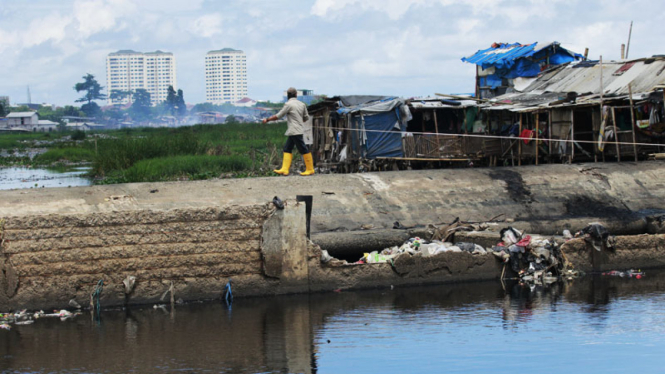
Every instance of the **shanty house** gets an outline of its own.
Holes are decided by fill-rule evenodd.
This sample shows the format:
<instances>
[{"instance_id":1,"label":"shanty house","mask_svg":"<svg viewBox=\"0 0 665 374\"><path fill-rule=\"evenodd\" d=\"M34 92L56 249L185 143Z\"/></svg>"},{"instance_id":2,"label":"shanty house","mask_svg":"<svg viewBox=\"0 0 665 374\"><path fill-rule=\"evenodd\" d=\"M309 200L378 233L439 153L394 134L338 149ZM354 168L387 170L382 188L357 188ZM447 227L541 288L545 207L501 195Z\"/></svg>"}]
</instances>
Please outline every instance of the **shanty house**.
<instances>
[{"instance_id":1,"label":"shanty house","mask_svg":"<svg viewBox=\"0 0 665 374\"><path fill-rule=\"evenodd\" d=\"M665 81L665 57L653 57L624 61L613 61L602 63L598 61L575 62L555 67L542 73L520 92L506 94L492 99L493 105L482 108L490 122L490 132L494 134L519 136L521 141L504 139L505 155L514 159L516 164L521 164L523 160L537 163L541 160L556 161L600 161L609 157L616 160L645 158L650 153L663 152L665 135L665 113L663 108Z\"/></svg>"},{"instance_id":2,"label":"shanty house","mask_svg":"<svg viewBox=\"0 0 665 374\"><path fill-rule=\"evenodd\" d=\"M461 61L476 64L476 97L483 99L490 98L511 92L514 87L520 87L524 84L523 79L536 77L544 70L550 67L584 59L584 56L564 48L557 42L550 43L539 43L525 44L515 43L511 44L503 43L494 43L490 48L478 51L473 55L463 58Z\"/></svg>"}]
</instances>

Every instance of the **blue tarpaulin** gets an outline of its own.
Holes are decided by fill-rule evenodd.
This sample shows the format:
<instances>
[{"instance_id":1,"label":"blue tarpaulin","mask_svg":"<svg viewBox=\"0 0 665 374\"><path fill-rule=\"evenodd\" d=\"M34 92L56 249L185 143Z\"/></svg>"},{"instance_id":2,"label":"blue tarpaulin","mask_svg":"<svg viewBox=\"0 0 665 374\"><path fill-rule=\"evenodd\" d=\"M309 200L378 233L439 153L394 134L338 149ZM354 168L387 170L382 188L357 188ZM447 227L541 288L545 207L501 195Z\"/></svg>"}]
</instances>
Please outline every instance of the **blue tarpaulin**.
<instances>
[{"instance_id":1,"label":"blue tarpaulin","mask_svg":"<svg viewBox=\"0 0 665 374\"><path fill-rule=\"evenodd\" d=\"M473 55L468 57L462 58L462 61L476 64L484 69L495 68L495 72L493 74L481 77L480 86L495 88L502 85L501 79L512 79L520 77L536 77L544 66L553 65L559 65L577 60L581 60L583 56L568 50L560 46L559 42L554 42L544 46L540 46L536 49L537 43L523 45L519 43L509 44L496 44L489 48L484 50L480 50Z\"/></svg>"},{"instance_id":2,"label":"blue tarpaulin","mask_svg":"<svg viewBox=\"0 0 665 374\"><path fill-rule=\"evenodd\" d=\"M353 121L354 128L362 130L364 121L364 131L354 131L360 144L362 144L362 138L365 137L365 144L361 148L361 154L368 159L373 159L379 157L403 157L402 144L401 138L403 129L399 125L398 108L387 112L368 115L354 116Z\"/></svg>"}]
</instances>

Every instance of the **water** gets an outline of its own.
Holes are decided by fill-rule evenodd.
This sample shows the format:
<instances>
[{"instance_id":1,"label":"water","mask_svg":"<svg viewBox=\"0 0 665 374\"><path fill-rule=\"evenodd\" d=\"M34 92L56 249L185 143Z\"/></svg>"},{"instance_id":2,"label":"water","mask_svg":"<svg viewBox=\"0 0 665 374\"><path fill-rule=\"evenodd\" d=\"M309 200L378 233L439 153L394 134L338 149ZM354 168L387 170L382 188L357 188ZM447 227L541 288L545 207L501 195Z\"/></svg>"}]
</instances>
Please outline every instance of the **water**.
<instances>
[{"instance_id":1,"label":"water","mask_svg":"<svg viewBox=\"0 0 665 374\"><path fill-rule=\"evenodd\" d=\"M29 326L14 326L11 331L0 331L0 365L6 373L78 372L85 373L143 373L162 372L207 373L515 373L533 372L662 373L665 360L665 273L648 272L642 280L604 277L576 280L573 284L533 289L509 283L505 289L497 282L261 298L237 299L231 309L217 302L176 306L174 311L150 306L103 312L99 321L88 313L69 320L41 319Z\"/></svg>"},{"instance_id":2,"label":"water","mask_svg":"<svg viewBox=\"0 0 665 374\"><path fill-rule=\"evenodd\" d=\"M84 177L84 174L88 172L90 168L84 167L75 167L63 171L48 169L19 168L14 167L10 168L0 168L0 190L15 189L40 188L78 186L87 186L92 184L91 180Z\"/></svg>"}]
</instances>

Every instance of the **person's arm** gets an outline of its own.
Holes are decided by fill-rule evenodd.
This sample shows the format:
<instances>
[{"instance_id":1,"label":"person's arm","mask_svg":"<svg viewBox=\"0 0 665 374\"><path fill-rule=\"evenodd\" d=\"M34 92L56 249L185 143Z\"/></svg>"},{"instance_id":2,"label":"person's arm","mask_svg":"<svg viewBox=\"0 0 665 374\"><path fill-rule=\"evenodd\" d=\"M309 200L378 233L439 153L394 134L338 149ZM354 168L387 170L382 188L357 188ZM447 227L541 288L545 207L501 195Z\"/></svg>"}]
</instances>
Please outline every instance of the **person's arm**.
<instances>
[{"instance_id":1,"label":"person's arm","mask_svg":"<svg viewBox=\"0 0 665 374\"><path fill-rule=\"evenodd\" d=\"M263 122L264 124L272 121L275 121L284 116L288 113L289 109L288 103L287 102L277 114L272 116L268 118L263 120Z\"/></svg>"},{"instance_id":2,"label":"person's arm","mask_svg":"<svg viewBox=\"0 0 665 374\"><path fill-rule=\"evenodd\" d=\"M275 115L272 116L267 118L265 118L263 119L263 123L265 124L271 121L275 121L279 118Z\"/></svg>"}]
</instances>

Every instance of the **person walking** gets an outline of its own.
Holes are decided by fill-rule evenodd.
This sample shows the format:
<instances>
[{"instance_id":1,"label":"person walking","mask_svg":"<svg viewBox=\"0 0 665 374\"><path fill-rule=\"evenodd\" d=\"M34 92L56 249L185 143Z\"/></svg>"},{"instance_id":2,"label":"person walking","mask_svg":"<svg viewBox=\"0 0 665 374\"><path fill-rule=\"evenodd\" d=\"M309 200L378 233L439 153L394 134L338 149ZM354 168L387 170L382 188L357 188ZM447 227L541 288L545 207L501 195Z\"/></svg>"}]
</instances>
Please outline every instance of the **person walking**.
<instances>
[{"instance_id":1,"label":"person walking","mask_svg":"<svg viewBox=\"0 0 665 374\"><path fill-rule=\"evenodd\" d=\"M281 169L274 170L275 173L286 176L289 172L292 160L292 151L295 146L302 155L306 168L306 170L299 175L307 176L315 173L312 155L304 141L303 135L304 131L304 125L309 119L307 108L305 104L297 99L297 90L292 87L287 90L287 101L282 108L277 114L263 120L264 124L271 121L275 121L286 116L287 120L287 130L285 134L288 138L283 148L283 161Z\"/></svg>"}]
</instances>

